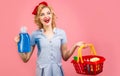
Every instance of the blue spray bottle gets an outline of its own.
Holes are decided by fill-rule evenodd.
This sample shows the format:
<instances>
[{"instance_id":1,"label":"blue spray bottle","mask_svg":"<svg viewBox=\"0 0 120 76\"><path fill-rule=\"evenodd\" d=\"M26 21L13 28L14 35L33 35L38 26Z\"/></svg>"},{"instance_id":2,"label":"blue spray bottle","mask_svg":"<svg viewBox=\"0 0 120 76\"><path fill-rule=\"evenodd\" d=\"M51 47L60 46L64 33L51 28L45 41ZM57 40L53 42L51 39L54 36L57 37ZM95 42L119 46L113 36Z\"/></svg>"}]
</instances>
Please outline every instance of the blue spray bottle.
<instances>
[{"instance_id":1,"label":"blue spray bottle","mask_svg":"<svg viewBox=\"0 0 120 76\"><path fill-rule=\"evenodd\" d=\"M30 48L30 37L28 33L27 34L27 29L24 25L23 28L22 26L19 34L20 38L20 41L18 43L18 52L21 53L25 53L30 52L31 48L30 50L31 46Z\"/></svg>"}]
</instances>

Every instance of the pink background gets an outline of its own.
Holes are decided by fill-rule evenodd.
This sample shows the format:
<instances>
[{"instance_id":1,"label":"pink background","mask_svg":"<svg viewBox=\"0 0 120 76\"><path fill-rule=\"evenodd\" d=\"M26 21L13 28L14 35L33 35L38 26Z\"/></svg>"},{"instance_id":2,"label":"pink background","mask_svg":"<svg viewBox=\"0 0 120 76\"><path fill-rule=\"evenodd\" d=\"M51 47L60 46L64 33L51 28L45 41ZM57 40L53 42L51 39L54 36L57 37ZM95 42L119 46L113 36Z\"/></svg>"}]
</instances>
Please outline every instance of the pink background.
<instances>
[{"instance_id":1,"label":"pink background","mask_svg":"<svg viewBox=\"0 0 120 76\"><path fill-rule=\"evenodd\" d=\"M54 9L55 12L58 18L57 19L57 27L64 29L66 31L68 40L68 48L69 48L75 43L82 40L88 43L93 43L97 52L97 54L105 57L106 59L104 66L104 71L100 74L96 76L120 76L119 69L120 71L120 57L119 53L120 49L120 34L119 36L120 30L120 1L118 0L46 0ZM19 32L20 27L24 25L28 26L28 32L31 33L34 29L35 31L36 27L33 20L34 16L31 14L34 8L38 3L42 1L43 0L1 0L0 3L0 54L0 76L35 76L36 58L37 49L35 49L35 51L32 56L30 60L27 64L23 63L20 58L17 51L16 45L14 42L14 38ZM73 66L70 62L71 62L73 56L77 55L77 49L76 51L72 57L66 62L63 61L63 67L65 75L66 76L83 76L76 73Z\"/></svg>"}]
</instances>

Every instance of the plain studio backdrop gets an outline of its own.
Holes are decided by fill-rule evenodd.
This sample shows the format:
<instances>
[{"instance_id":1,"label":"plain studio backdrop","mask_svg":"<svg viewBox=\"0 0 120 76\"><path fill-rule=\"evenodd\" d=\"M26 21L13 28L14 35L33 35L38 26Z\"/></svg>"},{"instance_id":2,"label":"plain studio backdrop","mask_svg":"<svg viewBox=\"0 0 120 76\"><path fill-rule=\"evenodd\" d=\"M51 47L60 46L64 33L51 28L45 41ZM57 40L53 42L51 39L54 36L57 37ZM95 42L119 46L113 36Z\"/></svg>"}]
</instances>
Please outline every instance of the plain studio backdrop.
<instances>
[{"instance_id":1,"label":"plain studio backdrop","mask_svg":"<svg viewBox=\"0 0 120 76\"><path fill-rule=\"evenodd\" d=\"M67 35L68 42L68 50L72 45L78 41L84 41L88 43L93 43L98 55L104 56L107 59L104 63L103 72L96 76L120 76L119 70L120 70L120 42L120 4L119 6L120 2L119 0L46 0L45 1L49 2L47 3L52 6L56 14L57 18L56 22L57 26L58 27L64 29ZM32 14L34 7L40 2L44 0L2 0L0 2L0 76L35 76L36 60L37 56L36 58L37 49L36 48L29 62L27 63L23 63L19 56L16 45L14 41L14 37L19 34L20 28L22 26L27 26L28 28L28 32L30 35L32 31L36 29L36 26L34 22L34 17ZM71 62L71 61L76 54L77 56L77 49L74 54L67 62L62 61L65 76L82 76L84 75L77 74ZM84 50L84 54L88 53L89 55L89 49Z\"/></svg>"}]
</instances>

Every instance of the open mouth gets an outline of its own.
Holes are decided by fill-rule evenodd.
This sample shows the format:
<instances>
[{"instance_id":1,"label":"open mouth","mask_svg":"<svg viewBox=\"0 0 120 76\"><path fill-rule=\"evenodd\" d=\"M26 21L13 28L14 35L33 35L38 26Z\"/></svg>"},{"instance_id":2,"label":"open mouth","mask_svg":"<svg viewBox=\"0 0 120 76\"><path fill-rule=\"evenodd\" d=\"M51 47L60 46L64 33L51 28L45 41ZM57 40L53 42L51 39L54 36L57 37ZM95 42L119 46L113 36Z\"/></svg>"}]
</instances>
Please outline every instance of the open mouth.
<instances>
[{"instance_id":1,"label":"open mouth","mask_svg":"<svg viewBox=\"0 0 120 76\"><path fill-rule=\"evenodd\" d=\"M45 23L49 23L50 19L51 18L45 18L43 20Z\"/></svg>"}]
</instances>

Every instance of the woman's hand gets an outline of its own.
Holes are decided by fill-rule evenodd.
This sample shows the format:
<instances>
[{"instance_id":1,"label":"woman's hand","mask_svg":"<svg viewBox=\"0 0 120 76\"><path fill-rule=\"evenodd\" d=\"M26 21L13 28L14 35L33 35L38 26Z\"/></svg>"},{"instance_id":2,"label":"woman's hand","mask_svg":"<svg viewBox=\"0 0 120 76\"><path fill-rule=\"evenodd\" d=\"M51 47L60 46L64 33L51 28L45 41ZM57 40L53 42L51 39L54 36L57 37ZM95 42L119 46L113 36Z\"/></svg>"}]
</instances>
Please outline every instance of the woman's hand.
<instances>
[{"instance_id":1,"label":"woman's hand","mask_svg":"<svg viewBox=\"0 0 120 76\"><path fill-rule=\"evenodd\" d=\"M31 48L31 52L25 53L24 52L22 53L19 52L19 54L21 58L23 61L23 62L27 63L29 60L34 50L34 47L36 46L32 46ZM20 36L19 35L14 38L15 43L18 43L20 40Z\"/></svg>"},{"instance_id":2,"label":"woman's hand","mask_svg":"<svg viewBox=\"0 0 120 76\"><path fill-rule=\"evenodd\" d=\"M85 49L86 48L88 47L88 44L82 41L78 42L74 45L77 47L79 47L83 45Z\"/></svg>"},{"instance_id":3,"label":"woman's hand","mask_svg":"<svg viewBox=\"0 0 120 76\"><path fill-rule=\"evenodd\" d=\"M14 40L17 44L18 43L20 39L19 35L15 37Z\"/></svg>"},{"instance_id":4,"label":"woman's hand","mask_svg":"<svg viewBox=\"0 0 120 76\"><path fill-rule=\"evenodd\" d=\"M64 61L67 61L72 55L75 51L77 47L85 46L82 48L87 48L88 46L88 44L84 43L86 42L81 41L79 42L78 42L72 46L70 50L68 52L67 49L67 45L66 44L62 44L61 48L62 52L62 57Z\"/></svg>"}]
</instances>

